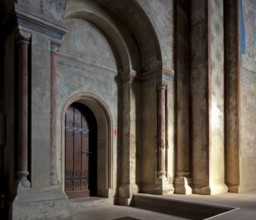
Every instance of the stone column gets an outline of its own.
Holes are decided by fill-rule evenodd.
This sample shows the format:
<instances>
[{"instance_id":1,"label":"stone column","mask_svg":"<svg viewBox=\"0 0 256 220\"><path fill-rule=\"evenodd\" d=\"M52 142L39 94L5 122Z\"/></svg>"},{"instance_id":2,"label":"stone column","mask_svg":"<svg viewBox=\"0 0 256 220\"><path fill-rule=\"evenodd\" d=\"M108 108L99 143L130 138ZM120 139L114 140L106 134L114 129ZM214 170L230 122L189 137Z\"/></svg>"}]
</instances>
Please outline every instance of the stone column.
<instances>
[{"instance_id":1,"label":"stone column","mask_svg":"<svg viewBox=\"0 0 256 220\"><path fill-rule=\"evenodd\" d=\"M51 72L51 84L50 88L51 98L51 124L50 128L51 138L51 149L50 153L51 163L51 185L56 185L58 182L57 170L56 163L56 115L56 69L57 67L56 58L59 46L58 44L52 42L51 45L50 60L52 61L50 62L51 68L50 66Z\"/></svg>"},{"instance_id":2,"label":"stone column","mask_svg":"<svg viewBox=\"0 0 256 220\"><path fill-rule=\"evenodd\" d=\"M166 179L166 93L167 85L166 81L162 80L157 83L157 158L157 178L160 179Z\"/></svg>"},{"instance_id":3,"label":"stone column","mask_svg":"<svg viewBox=\"0 0 256 220\"><path fill-rule=\"evenodd\" d=\"M136 133L137 135L136 128L136 100L135 83L136 77L135 73L130 73L122 76L122 102L123 100L122 107L122 184L119 188L119 204L124 205L130 205L131 199L133 194L138 192L139 189L136 183Z\"/></svg>"},{"instance_id":4,"label":"stone column","mask_svg":"<svg viewBox=\"0 0 256 220\"><path fill-rule=\"evenodd\" d=\"M159 194L168 194L172 193L172 188L168 181L167 174L168 149L167 142L167 88L167 81L163 79L161 79L157 81L157 160L156 185L157 190L156 193Z\"/></svg>"},{"instance_id":5,"label":"stone column","mask_svg":"<svg viewBox=\"0 0 256 220\"><path fill-rule=\"evenodd\" d=\"M29 175L28 168L28 73L29 69L28 64L29 66L28 59L28 48L30 41L31 34L26 32L20 31L17 37L17 41L18 63L18 82L19 80L18 89L18 173L17 171L18 179L18 191L25 188L30 188L30 183L27 177Z\"/></svg>"},{"instance_id":6,"label":"stone column","mask_svg":"<svg viewBox=\"0 0 256 220\"><path fill-rule=\"evenodd\" d=\"M183 1L177 1L176 8L176 23L175 21L176 29L175 37L176 45L175 50L176 68L175 72L176 78L175 82L176 90L175 97L176 95L176 104L175 108L176 112L175 120L176 136L175 149L176 147L175 174L175 179L174 183L175 187L175 193L180 194L191 194L192 190L189 184L191 183L190 168L190 139L189 128L190 130L189 111L190 104L189 95L189 17L188 13L187 8Z\"/></svg>"}]
</instances>

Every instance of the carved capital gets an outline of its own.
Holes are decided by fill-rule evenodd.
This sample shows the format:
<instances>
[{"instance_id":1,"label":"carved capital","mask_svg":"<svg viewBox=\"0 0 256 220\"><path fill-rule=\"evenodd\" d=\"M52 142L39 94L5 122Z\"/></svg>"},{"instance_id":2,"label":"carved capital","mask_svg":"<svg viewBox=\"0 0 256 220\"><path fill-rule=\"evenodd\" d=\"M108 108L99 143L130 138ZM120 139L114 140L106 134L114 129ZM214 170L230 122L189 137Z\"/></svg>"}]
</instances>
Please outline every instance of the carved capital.
<instances>
[{"instance_id":1,"label":"carved capital","mask_svg":"<svg viewBox=\"0 0 256 220\"><path fill-rule=\"evenodd\" d=\"M56 42L51 42L51 45L50 50L55 53L57 54L59 51L60 44Z\"/></svg>"},{"instance_id":2,"label":"carved capital","mask_svg":"<svg viewBox=\"0 0 256 220\"><path fill-rule=\"evenodd\" d=\"M17 44L22 43L24 43L29 44L32 34L29 32L19 29L16 33L16 42Z\"/></svg>"},{"instance_id":3,"label":"carved capital","mask_svg":"<svg viewBox=\"0 0 256 220\"><path fill-rule=\"evenodd\" d=\"M167 87L168 81L164 79L161 79L156 82L157 89L167 89Z\"/></svg>"},{"instance_id":4,"label":"carved capital","mask_svg":"<svg viewBox=\"0 0 256 220\"><path fill-rule=\"evenodd\" d=\"M123 74L122 73L120 77L121 79L121 80L123 83L128 82L132 83L132 82L136 81L140 81L140 79L137 75L135 71L131 71L131 72Z\"/></svg>"}]
</instances>

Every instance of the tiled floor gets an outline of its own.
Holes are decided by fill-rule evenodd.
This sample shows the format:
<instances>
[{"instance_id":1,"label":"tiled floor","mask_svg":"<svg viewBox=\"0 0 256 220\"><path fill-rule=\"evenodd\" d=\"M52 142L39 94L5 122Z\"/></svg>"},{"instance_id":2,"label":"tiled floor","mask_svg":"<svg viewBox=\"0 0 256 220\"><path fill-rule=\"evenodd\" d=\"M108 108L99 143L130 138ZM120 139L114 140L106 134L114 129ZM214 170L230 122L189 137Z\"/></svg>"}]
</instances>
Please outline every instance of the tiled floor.
<instances>
[{"instance_id":1,"label":"tiled floor","mask_svg":"<svg viewBox=\"0 0 256 220\"><path fill-rule=\"evenodd\" d=\"M207 219L232 220L256 220L256 192L248 192L246 193L237 194L233 193L228 193L217 195L212 196L192 195L175 195L165 196L163 197L177 200L193 202L194 201L205 204L230 207L237 208L233 210ZM131 207L115 206L107 206L105 207L99 207L87 209L81 212L72 213L72 217L69 219L76 220L160 220L185 219L180 217L167 215L165 214L149 211L144 210ZM193 216L190 217L193 219Z\"/></svg>"}]
</instances>

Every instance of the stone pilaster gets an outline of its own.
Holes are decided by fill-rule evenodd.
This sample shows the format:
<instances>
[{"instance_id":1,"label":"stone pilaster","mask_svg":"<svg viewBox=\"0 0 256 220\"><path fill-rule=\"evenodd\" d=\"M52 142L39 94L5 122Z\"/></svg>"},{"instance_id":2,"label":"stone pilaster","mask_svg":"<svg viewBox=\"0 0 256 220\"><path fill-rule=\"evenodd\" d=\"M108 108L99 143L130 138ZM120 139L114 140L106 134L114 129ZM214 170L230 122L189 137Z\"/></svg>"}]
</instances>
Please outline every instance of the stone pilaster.
<instances>
[{"instance_id":1,"label":"stone pilaster","mask_svg":"<svg viewBox=\"0 0 256 220\"><path fill-rule=\"evenodd\" d=\"M176 96L176 102L175 109L176 114L175 118L176 138L175 147L176 151L175 154L176 158L175 163L175 168L174 193L179 194L192 194L191 184L191 180L190 165L191 161L190 152L190 137L189 130L190 126L189 115L189 108L190 104L189 97L189 16L187 10L188 3L181 1L177 1L176 8L176 39L175 37L176 43L176 54L175 58L176 62L176 76L175 80Z\"/></svg>"},{"instance_id":2,"label":"stone pilaster","mask_svg":"<svg viewBox=\"0 0 256 220\"><path fill-rule=\"evenodd\" d=\"M223 32L224 28L223 23L224 18L223 13L223 2L214 0L203 1L193 0L191 4L192 8L191 41L192 48L191 53L192 60L191 65L191 82L192 129L193 161L193 192L200 194L214 194L226 192L227 188L225 184L224 132L224 45L224 39Z\"/></svg>"},{"instance_id":3,"label":"stone pilaster","mask_svg":"<svg viewBox=\"0 0 256 220\"><path fill-rule=\"evenodd\" d=\"M22 191L30 188L30 183L27 177L29 175L28 168L28 78L29 70L28 53L28 49L30 41L31 34L27 32L23 31L19 31L16 41L17 45L18 59L18 82L19 80L18 87L18 169L17 173L18 179L18 191Z\"/></svg>"},{"instance_id":4,"label":"stone pilaster","mask_svg":"<svg viewBox=\"0 0 256 220\"><path fill-rule=\"evenodd\" d=\"M239 162L239 122L238 124L239 116L239 108L238 110L239 102L239 90L238 86L239 74L239 47L239 33L238 26L239 28L238 13L238 1L228 0L225 3L225 13L226 18L225 23L225 36L226 40L225 51L226 66L225 73L225 93L226 97L225 102L225 130L226 160L226 183L228 187L229 192L239 192L239 175L240 171Z\"/></svg>"},{"instance_id":5,"label":"stone pilaster","mask_svg":"<svg viewBox=\"0 0 256 220\"><path fill-rule=\"evenodd\" d=\"M21 175L18 190L18 194L12 203L11 211L12 219L29 219L49 217L63 217L69 214L67 197L59 185L56 187L52 185L56 183L56 163L52 165L52 160L59 161L51 156L57 155L53 151L52 145L55 141L50 134L54 132L55 127L51 127L54 118L51 114L54 106L52 105L55 101L50 98L54 91L54 85L52 88L52 83L56 75L56 56L50 50L51 42L61 42L66 31L60 24L52 23L47 19L43 19L38 16L30 14L32 7L27 9L21 10L15 3L15 12L19 29L27 31L31 33L31 46L28 47L26 36L24 36L17 45L18 59L21 63L19 69L23 70L18 76L25 76L21 82L25 89L19 92L21 102L19 102L18 114L19 124L19 130L22 130L22 134L21 138L22 147L20 151L22 153L19 157L19 174ZM28 162L28 149L24 146L27 146L29 141L31 184L27 180L28 170L27 172ZM28 117L28 100L29 102L29 120ZM28 82L28 70L29 72L29 85ZM29 121L29 132L27 131Z\"/></svg>"},{"instance_id":6,"label":"stone pilaster","mask_svg":"<svg viewBox=\"0 0 256 220\"><path fill-rule=\"evenodd\" d=\"M174 129L174 88L173 71L170 71L162 69L151 72L145 73L142 78L143 80L142 89L142 125L143 129L142 136L143 143L142 156L142 192L145 193L156 194L160 195L173 193L174 169Z\"/></svg>"},{"instance_id":7,"label":"stone pilaster","mask_svg":"<svg viewBox=\"0 0 256 220\"><path fill-rule=\"evenodd\" d=\"M136 182L136 134L137 136L136 127L136 96L135 85L137 77L133 72L122 76L122 101L123 99L122 108L122 182L119 188L119 204L124 205L129 205L131 201L132 195L139 192L139 188Z\"/></svg>"}]
</instances>

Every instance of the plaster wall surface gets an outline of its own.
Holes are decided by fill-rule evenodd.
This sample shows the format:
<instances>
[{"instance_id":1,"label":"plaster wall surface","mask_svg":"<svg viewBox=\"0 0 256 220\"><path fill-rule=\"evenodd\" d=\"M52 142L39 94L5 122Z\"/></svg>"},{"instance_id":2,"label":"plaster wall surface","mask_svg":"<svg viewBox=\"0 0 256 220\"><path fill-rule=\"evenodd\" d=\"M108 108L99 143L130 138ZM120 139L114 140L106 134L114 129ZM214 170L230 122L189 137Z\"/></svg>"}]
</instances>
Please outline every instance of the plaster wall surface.
<instances>
[{"instance_id":1,"label":"plaster wall surface","mask_svg":"<svg viewBox=\"0 0 256 220\"><path fill-rule=\"evenodd\" d=\"M117 74L117 67L114 55L108 41L107 40L102 32L93 24L81 19L66 19L66 26L70 29L60 49L57 61L57 139L57 165L59 176L59 181L63 182L63 167L65 143L63 141L63 123L65 112L64 106L74 95L81 94L87 94L95 96L105 104L111 115L111 124L114 130L118 130L118 116L119 92ZM115 137L113 143L113 158L117 158L117 137ZM117 165L115 160L112 168L114 173L116 174ZM114 175L112 180L116 185L116 175Z\"/></svg>"},{"instance_id":2,"label":"plaster wall surface","mask_svg":"<svg viewBox=\"0 0 256 220\"><path fill-rule=\"evenodd\" d=\"M45 19L50 20L54 19L56 21L61 19L64 13L66 1L64 0L47 0L43 1L37 0L17 0L16 2L20 8L25 11L29 11L29 13L39 16Z\"/></svg>"},{"instance_id":3,"label":"plaster wall surface","mask_svg":"<svg viewBox=\"0 0 256 220\"><path fill-rule=\"evenodd\" d=\"M245 191L255 189L256 185L256 173L252 171L256 164L255 160L256 156L256 145L255 147L256 139L255 133L256 129L256 117L255 112L256 104L255 100L256 92L255 84L256 64L256 53L255 28L255 21L256 7L254 1L246 1L240 0L240 28L240 60L241 58L240 66L241 64L240 73L240 115L239 121L240 127L240 191Z\"/></svg>"},{"instance_id":4,"label":"plaster wall surface","mask_svg":"<svg viewBox=\"0 0 256 220\"><path fill-rule=\"evenodd\" d=\"M207 1L202 4L202 2L197 0L193 0L191 4L191 8L192 12L191 17L191 47L190 51L191 63L191 73L190 80L191 86L190 90L191 96L191 123L192 121L191 129L192 147L193 151L192 155L193 159L193 181L195 193L199 192L203 193L207 193L208 189L209 180L208 165L208 131L209 133L208 116L208 87L207 83L208 79L208 39L206 22L208 18L206 13Z\"/></svg>"},{"instance_id":5,"label":"plaster wall surface","mask_svg":"<svg viewBox=\"0 0 256 220\"><path fill-rule=\"evenodd\" d=\"M242 81L241 85L240 92L240 100L241 98L240 107L240 165L240 188L239 188L241 192L250 190L255 189L256 185L256 176L254 171L254 167L256 166L255 158L256 160L256 148L255 144L256 140L255 133L256 129L255 122L256 124L255 109L256 107L255 98L254 98L256 94L255 83L253 82L248 83L248 77L253 77L251 80L253 81L254 76L256 73L249 72L241 68L241 72L242 80L243 80L244 77L247 82Z\"/></svg>"},{"instance_id":6,"label":"plaster wall surface","mask_svg":"<svg viewBox=\"0 0 256 220\"><path fill-rule=\"evenodd\" d=\"M142 94L143 111L142 120L143 130L142 139L143 143L142 158L143 163L142 166L142 180L143 184L142 191L147 191L150 186L155 184L156 173L157 169L157 159L156 155L157 151L157 119L156 115L157 109L157 100L156 93L157 89L156 86L156 82L143 83Z\"/></svg>"},{"instance_id":7,"label":"plaster wall surface","mask_svg":"<svg viewBox=\"0 0 256 220\"><path fill-rule=\"evenodd\" d=\"M177 55L175 60L176 66L176 115L176 130L177 137L176 144L176 154L177 158L176 163L176 172L189 172L190 170L189 163L190 165L189 156L190 141L189 134L189 87L187 86L189 83L189 50L188 46L189 42L189 23L188 16L184 10L179 6L177 6L177 25L176 29L177 33L176 38L177 43L176 48L176 53ZM168 122L171 123L171 121Z\"/></svg>"},{"instance_id":8,"label":"plaster wall surface","mask_svg":"<svg viewBox=\"0 0 256 220\"><path fill-rule=\"evenodd\" d=\"M230 191L247 191L256 187L256 175L254 171L256 164L256 132L255 99L256 94L255 33L255 5L253 0L240 0L240 21L232 20L236 13L236 6L232 0L225 1L211 0L206 1L192 0L189 5L191 14L173 0L124 0L120 1L104 0L69 0L47 1L17 0L15 12L20 13L18 21L27 26L25 29L32 34L29 55L29 88L29 148L31 188L24 192L19 192L12 205L14 219L40 219L68 215L68 199L65 194L64 178L65 166L65 112L73 100L86 104L97 115L104 115L97 119L99 135L98 144L98 187L105 192L97 196L113 197L117 196L125 201L131 199L133 193L142 192L156 194L170 192L177 173L188 175L191 170L193 183L193 193L204 194L220 193L227 190L225 183L229 183ZM6 41L4 79L4 99L0 105L7 117L7 139L4 154L4 176L8 178L8 191L15 190L16 155L15 128L16 107L15 72L15 36L11 35ZM56 122L56 155L51 155L51 51L52 44L61 44L57 55ZM58 180L55 186L51 181L51 164L56 157ZM158 180L158 172L166 173L167 181ZM240 37L233 35L239 22ZM65 27L67 32L62 43L60 35L65 33ZM59 39L54 39L54 31L58 32ZM240 48L235 41L241 37ZM165 147L160 146L161 139L166 143ZM225 121L230 124L224 130ZM240 50L240 61L236 54ZM229 74L225 78L225 68ZM90 101L82 101L90 96ZM162 91L158 90L160 81ZM119 135L114 134L115 129ZM163 131L158 126L164 127Z\"/></svg>"},{"instance_id":9,"label":"plaster wall surface","mask_svg":"<svg viewBox=\"0 0 256 220\"><path fill-rule=\"evenodd\" d=\"M33 33L31 42L32 46L32 58L31 65L32 63L31 72L31 117L31 164L31 177L32 186L33 190L40 191L45 188L49 187L50 181L50 163L49 165L50 157L50 49L50 42L47 36L36 33Z\"/></svg>"},{"instance_id":10,"label":"plaster wall surface","mask_svg":"<svg viewBox=\"0 0 256 220\"><path fill-rule=\"evenodd\" d=\"M174 70L174 29L174 1L172 0L163 0L159 1L151 0L146 1L142 0L137 0L138 3L143 9L146 13L147 16L151 22L157 36L161 50L162 56L162 60L163 68L169 69L170 70ZM148 51L149 53L152 51ZM153 62L151 61L149 60L149 62Z\"/></svg>"},{"instance_id":11,"label":"plaster wall surface","mask_svg":"<svg viewBox=\"0 0 256 220\"><path fill-rule=\"evenodd\" d=\"M213 193L217 193L221 192L226 191L224 170L225 169L224 156L224 46L223 5L224 4L219 1L214 0L209 2L209 10L210 28L209 39L210 47L209 51L210 55L209 74L209 113L209 155L209 168L211 189Z\"/></svg>"}]
</instances>

